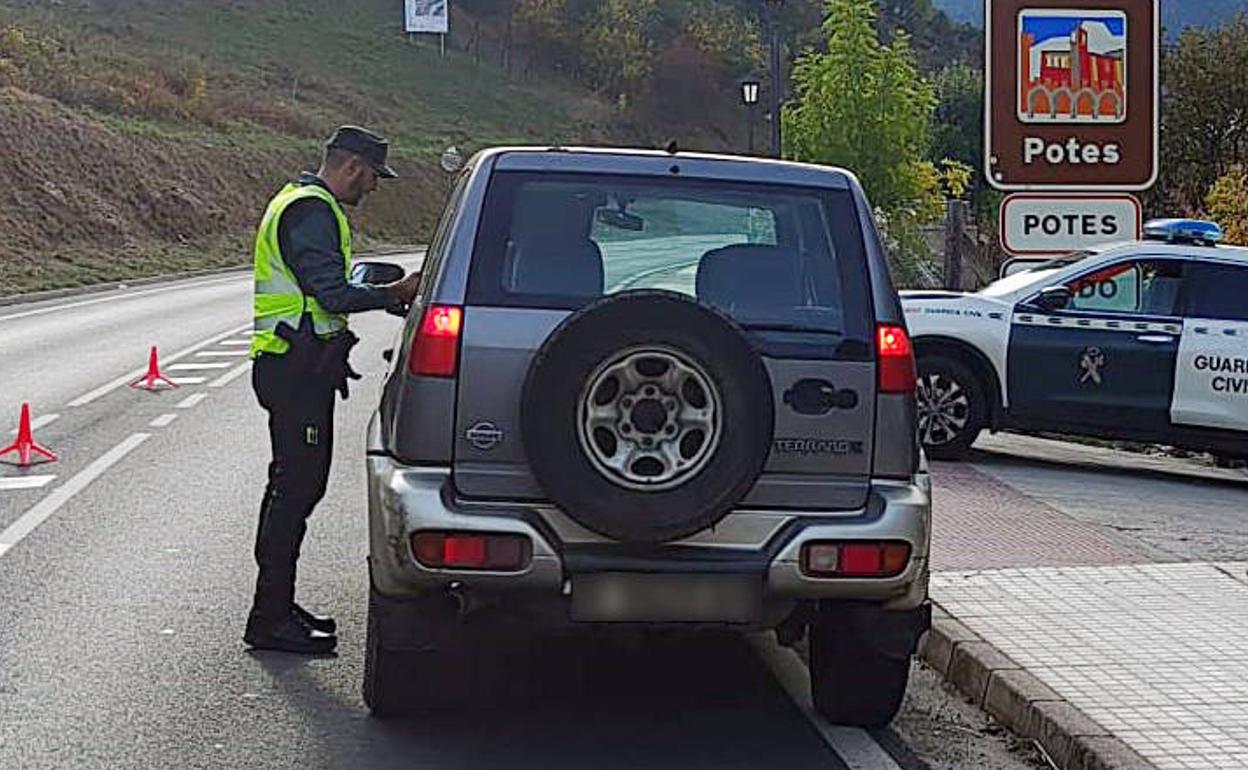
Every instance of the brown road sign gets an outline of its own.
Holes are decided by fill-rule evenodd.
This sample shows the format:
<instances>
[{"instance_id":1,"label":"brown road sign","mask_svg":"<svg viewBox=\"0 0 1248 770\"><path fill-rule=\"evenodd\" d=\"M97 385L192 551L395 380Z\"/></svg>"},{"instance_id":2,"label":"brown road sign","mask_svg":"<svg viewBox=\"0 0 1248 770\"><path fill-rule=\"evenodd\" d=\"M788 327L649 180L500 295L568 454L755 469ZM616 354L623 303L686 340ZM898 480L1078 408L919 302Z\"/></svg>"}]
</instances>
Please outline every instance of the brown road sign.
<instances>
[{"instance_id":1,"label":"brown road sign","mask_svg":"<svg viewBox=\"0 0 1248 770\"><path fill-rule=\"evenodd\" d=\"M1159 21L1157 0L986 0L987 97L986 122L986 173L993 186L1005 190L1139 191L1151 187L1156 180L1159 148Z\"/></svg>"}]
</instances>

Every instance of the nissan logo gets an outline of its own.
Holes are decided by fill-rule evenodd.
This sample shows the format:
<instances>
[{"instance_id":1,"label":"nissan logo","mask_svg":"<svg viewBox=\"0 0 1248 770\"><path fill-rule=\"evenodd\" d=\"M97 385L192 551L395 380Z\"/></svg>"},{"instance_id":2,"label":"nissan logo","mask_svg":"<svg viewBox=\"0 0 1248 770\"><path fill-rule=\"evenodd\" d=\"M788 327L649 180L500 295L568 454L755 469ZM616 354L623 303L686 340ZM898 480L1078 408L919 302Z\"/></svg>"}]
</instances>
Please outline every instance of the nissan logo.
<instances>
[{"instance_id":1,"label":"nissan logo","mask_svg":"<svg viewBox=\"0 0 1248 770\"><path fill-rule=\"evenodd\" d=\"M490 451L499 445L504 439L504 433L492 422L479 422L473 426L466 432L465 436L472 446L481 451Z\"/></svg>"}]
</instances>

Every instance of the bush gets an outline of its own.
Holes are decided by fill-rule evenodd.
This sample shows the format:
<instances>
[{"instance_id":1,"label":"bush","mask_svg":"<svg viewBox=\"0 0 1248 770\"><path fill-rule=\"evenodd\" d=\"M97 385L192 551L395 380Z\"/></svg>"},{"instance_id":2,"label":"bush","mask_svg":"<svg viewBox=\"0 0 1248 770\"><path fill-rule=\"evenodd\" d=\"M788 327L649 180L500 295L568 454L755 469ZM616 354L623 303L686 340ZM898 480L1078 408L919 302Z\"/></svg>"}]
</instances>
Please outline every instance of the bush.
<instances>
[{"instance_id":1,"label":"bush","mask_svg":"<svg viewBox=\"0 0 1248 770\"><path fill-rule=\"evenodd\" d=\"M1248 245L1248 176L1242 166L1236 166L1216 180L1206 197L1206 202L1209 217L1218 222L1224 229L1227 242L1238 245Z\"/></svg>"}]
</instances>

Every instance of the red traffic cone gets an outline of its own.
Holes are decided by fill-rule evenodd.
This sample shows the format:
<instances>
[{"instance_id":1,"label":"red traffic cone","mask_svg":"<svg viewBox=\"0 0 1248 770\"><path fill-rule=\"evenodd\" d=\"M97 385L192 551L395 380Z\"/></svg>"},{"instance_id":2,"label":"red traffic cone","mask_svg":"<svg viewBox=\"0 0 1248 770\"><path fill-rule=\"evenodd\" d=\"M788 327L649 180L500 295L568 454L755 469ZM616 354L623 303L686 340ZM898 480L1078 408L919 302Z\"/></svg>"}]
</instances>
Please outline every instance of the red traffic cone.
<instances>
[{"instance_id":1,"label":"red traffic cone","mask_svg":"<svg viewBox=\"0 0 1248 770\"><path fill-rule=\"evenodd\" d=\"M130 388L141 388L150 391L158 390L161 384L168 388L175 388L179 387L161 373L158 362L157 346L153 346L150 350L148 372L142 377L130 384Z\"/></svg>"},{"instance_id":2,"label":"red traffic cone","mask_svg":"<svg viewBox=\"0 0 1248 770\"><path fill-rule=\"evenodd\" d=\"M53 453L34 442L31 425L30 408L28 403L22 403L17 438L16 442L7 448L0 450L0 456L16 452L19 456L19 465L23 467L29 466L32 452L42 455L50 461L56 461L60 459Z\"/></svg>"}]
</instances>

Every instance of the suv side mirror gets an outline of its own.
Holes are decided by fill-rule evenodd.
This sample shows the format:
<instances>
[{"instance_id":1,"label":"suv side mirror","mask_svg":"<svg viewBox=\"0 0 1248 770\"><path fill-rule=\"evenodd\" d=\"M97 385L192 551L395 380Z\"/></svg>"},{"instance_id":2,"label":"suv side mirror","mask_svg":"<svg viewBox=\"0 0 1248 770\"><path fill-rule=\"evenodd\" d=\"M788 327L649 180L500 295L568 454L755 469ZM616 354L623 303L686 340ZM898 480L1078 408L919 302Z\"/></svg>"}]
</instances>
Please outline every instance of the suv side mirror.
<instances>
[{"instance_id":1,"label":"suv side mirror","mask_svg":"<svg viewBox=\"0 0 1248 770\"><path fill-rule=\"evenodd\" d=\"M1043 289L1031 303L1042 310L1049 311L1061 310L1067 307L1073 297L1072 291L1067 286L1052 286Z\"/></svg>"},{"instance_id":2,"label":"suv side mirror","mask_svg":"<svg viewBox=\"0 0 1248 770\"><path fill-rule=\"evenodd\" d=\"M356 284L382 285L396 282L404 278L405 272L403 268L391 263L365 261L353 264L349 283Z\"/></svg>"}]
</instances>

